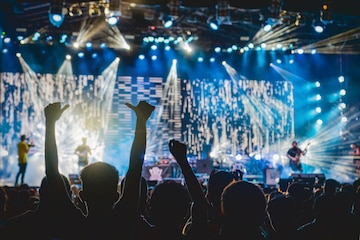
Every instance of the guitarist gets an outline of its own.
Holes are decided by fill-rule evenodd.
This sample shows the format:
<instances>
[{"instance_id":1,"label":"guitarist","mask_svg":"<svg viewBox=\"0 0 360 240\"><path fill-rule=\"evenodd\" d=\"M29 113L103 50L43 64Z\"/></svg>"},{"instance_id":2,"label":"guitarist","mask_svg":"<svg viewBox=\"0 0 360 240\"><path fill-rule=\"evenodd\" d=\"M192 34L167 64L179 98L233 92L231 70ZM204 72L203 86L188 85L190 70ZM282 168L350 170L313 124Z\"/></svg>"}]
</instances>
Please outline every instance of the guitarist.
<instances>
[{"instance_id":1,"label":"guitarist","mask_svg":"<svg viewBox=\"0 0 360 240\"><path fill-rule=\"evenodd\" d=\"M89 146L86 144L86 140L87 140L84 136L82 139L82 144L78 146L77 147L75 150L75 154L78 155L78 162L79 168L81 168L87 165L88 165L89 161L88 160L88 154L91 154L91 150Z\"/></svg>"},{"instance_id":2,"label":"guitarist","mask_svg":"<svg viewBox=\"0 0 360 240\"><path fill-rule=\"evenodd\" d=\"M302 150L297 146L297 142L293 140L292 144L292 148L289 149L286 155L289 159L289 164L292 170L295 171L299 171L301 174L303 171L302 166L300 160L301 155L305 155L307 150L306 149Z\"/></svg>"}]
</instances>

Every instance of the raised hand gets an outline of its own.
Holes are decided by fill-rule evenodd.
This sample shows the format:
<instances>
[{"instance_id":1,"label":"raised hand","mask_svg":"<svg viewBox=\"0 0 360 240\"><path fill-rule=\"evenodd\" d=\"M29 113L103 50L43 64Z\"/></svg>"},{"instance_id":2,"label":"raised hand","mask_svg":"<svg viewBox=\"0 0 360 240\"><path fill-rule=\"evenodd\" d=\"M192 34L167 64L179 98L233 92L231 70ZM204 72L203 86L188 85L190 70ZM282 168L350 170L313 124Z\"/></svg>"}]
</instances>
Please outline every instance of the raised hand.
<instances>
[{"instance_id":1,"label":"raised hand","mask_svg":"<svg viewBox=\"0 0 360 240\"><path fill-rule=\"evenodd\" d=\"M171 153L175 158L176 160L179 164L183 161L186 161L187 163L186 153L187 155L187 148L186 144L183 143L173 139L172 138L169 142L169 149Z\"/></svg>"},{"instance_id":2,"label":"raised hand","mask_svg":"<svg viewBox=\"0 0 360 240\"><path fill-rule=\"evenodd\" d=\"M149 118L152 112L154 111L155 107L145 101L140 101L137 106L135 106L129 103L125 103L126 106L133 110L136 114L138 118L140 118L145 121Z\"/></svg>"},{"instance_id":3,"label":"raised hand","mask_svg":"<svg viewBox=\"0 0 360 240\"><path fill-rule=\"evenodd\" d=\"M60 102L56 102L50 104L44 108L45 117L47 121L51 121L56 122L61 116L64 111L69 108L69 104L66 104L65 106L61 108L61 104Z\"/></svg>"}]
</instances>

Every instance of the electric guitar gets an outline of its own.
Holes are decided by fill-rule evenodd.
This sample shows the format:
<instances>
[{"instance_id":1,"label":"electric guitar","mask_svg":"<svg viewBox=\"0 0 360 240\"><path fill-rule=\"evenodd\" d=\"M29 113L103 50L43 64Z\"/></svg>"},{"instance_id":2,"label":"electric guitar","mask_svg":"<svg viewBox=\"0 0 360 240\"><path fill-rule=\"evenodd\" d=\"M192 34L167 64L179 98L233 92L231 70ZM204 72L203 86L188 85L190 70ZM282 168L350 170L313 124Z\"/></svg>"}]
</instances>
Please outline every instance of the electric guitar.
<instances>
[{"instance_id":1,"label":"electric guitar","mask_svg":"<svg viewBox=\"0 0 360 240\"><path fill-rule=\"evenodd\" d=\"M304 155L307 153L307 147L311 144L309 143L311 142L307 143L304 149L305 150L303 150L299 153L295 155L296 156L290 159L298 166L299 164L300 166L300 158L301 154Z\"/></svg>"}]
</instances>

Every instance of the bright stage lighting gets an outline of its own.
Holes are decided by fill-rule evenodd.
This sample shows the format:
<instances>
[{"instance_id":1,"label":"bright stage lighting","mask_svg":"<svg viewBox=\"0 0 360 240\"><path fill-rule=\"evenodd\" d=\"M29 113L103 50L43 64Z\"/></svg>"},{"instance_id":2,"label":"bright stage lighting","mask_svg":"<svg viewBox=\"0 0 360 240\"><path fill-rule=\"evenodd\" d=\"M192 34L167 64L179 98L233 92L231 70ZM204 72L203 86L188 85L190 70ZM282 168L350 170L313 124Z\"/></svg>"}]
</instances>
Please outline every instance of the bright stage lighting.
<instances>
[{"instance_id":1,"label":"bright stage lighting","mask_svg":"<svg viewBox=\"0 0 360 240\"><path fill-rule=\"evenodd\" d=\"M198 59L198 62L203 62L204 60L204 58L202 57L198 57L197 61Z\"/></svg>"},{"instance_id":2,"label":"bright stage lighting","mask_svg":"<svg viewBox=\"0 0 360 240\"><path fill-rule=\"evenodd\" d=\"M91 42L87 42L85 46L88 48L91 48L92 47L92 43Z\"/></svg>"},{"instance_id":3,"label":"bright stage lighting","mask_svg":"<svg viewBox=\"0 0 360 240\"><path fill-rule=\"evenodd\" d=\"M215 16L211 16L208 20L209 21L207 21L211 29L216 31L217 30L219 29L219 22L216 18Z\"/></svg>"},{"instance_id":4,"label":"bright stage lighting","mask_svg":"<svg viewBox=\"0 0 360 240\"><path fill-rule=\"evenodd\" d=\"M4 38L4 43L10 43L11 39L9 37L5 37L7 38Z\"/></svg>"},{"instance_id":5,"label":"bright stage lighting","mask_svg":"<svg viewBox=\"0 0 360 240\"><path fill-rule=\"evenodd\" d=\"M238 161L242 159L242 156L239 154L238 153L235 157L236 160Z\"/></svg>"},{"instance_id":6,"label":"bright stage lighting","mask_svg":"<svg viewBox=\"0 0 360 240\"><path fill-rule=\"evenodd\" d=\"M172 62L174 64L178 63L177 62L177 59L173 59Z\"/></svg>"},{"instance_id":7,"label":"bright stage lighting","mask_svg":"<svg viewBox=\"0 0 360 240\"><path fill-rule=\"evenodd\" d=\"M219 47L215 47L214 51L217 53L221 52L221 48Z\"/></svg>"},{"instance_id":8,"label":"bright stage lighting","mask_svg":"<svg viewBox=\"0 0 360 240\"><path fill-rule=\"evenodd\" d=\"M227 52L230 53L234 50L230 47L228 49L227 47Z\"/></svg>"},{"instance_id":9,"label":"bright stage lighting","mask_svg":"<svg viewBox=\"0 0 360 240\"><path fill-rule=\"evenodd\" d=\"M266 43L261 43L261 48L264 49L266 48Z\"/></svg>"},{"instance_id":10,"label":"bright stage lighting","mask_svg":"<svg viewBox=\"0 0 360 240\"><path fill-rule=\"evenodd\" d=\"M321 111L322 111L320 107L316 107L316 111L317 113L321 113Z\"/></svg>"},{"instance_id":11,"label":"bright stage lighting","mask_svg":"<svg viewBox=\"0 0 360 240\"><path fill-rule=\"evenodd\" d=\"M298 49L297 52L299 54L303 54L304 52L304 50L302 49Z\"/></svg>"},{"instance_id":12,"label":"bright stage lighting","mask_svg":"<svg viewBox=\"0 0 360 240\"><path fill-rule=\"evenodd\" d=\"M311 54L316 54L317 53L316 49L312 49L311 52Z\"/></svg>"},{"instance_id":13,"label":"bright stage lighting","mask_svg":"<svg viewBox=\"0 0 360 240\"><path fill-rule=\"evenodd\" d=\"M339 109L342 110L344 110L346 108L346 104L344 103L340 103L339 105Z\"/></svg>"},{"instance_id":14,"label":"bright stage lighting","mask_svg":"<svg viewBox=\"0 0 360 240\"><path fill-rule=\"evenodd\" d=\"M266 24L263 28L263 29L265 32L269 32L272 28L273 27L269 24Z\"/></svg>"},{"instance_id":15,"label":"bright stage lighting","mask_svg":"<svg viewBox=\"0 0 360 240\"><path fill-rule=\"evenodd\" d=\"M281 64L282 63L281 59L278 59L275 61L279 64Z\"/></svg>"},{"instance_id":16,"label":"bright stage lighting","mask_svg":"<svg viewBox=\"0 0 360 240\"><path fill-rule=\"evenodd\" d=\"M348 119L346 119L348 118L344 116L341 118L341 122L346 123Z\"/></svg>"},{"instance_id":17,"label":"bright stage lighting","mask_svg":"<svg viewBox=\"0 0 360 240\"><path fill-rule=\"evenodd\" d=\"M346 90L345 89L341 89L339 93L340 93L341 96L345 96L346 94Z\"/></svg>"},{"instance_id":18,"label":"bright stage lighting","mask_svg":"<svg viewBox=\"0 0 360 240\"><path fill-rule=\"evenodd\" d=\"M225 66L226 65L226 61L222 61L222 65Z\"/></svg>"},{"instance_id":19,"label":"bright stage lighting","mask_svg":"<svg viewBox=\"0 0 360 240\"><path fill-rule=\"evenodd\" d=\"M322 125L323 123L324 122L320 119L319 118L316 122L318 125Z\"/></svg>"},{"instance_id":20,"label":"bright stage lighting","mask_svg":"<svg viewBox=\"0 0 360 240\"><path fill-rule=\"evenodd\" d=\"M118 17L114 16L111 16L107 18L107 21L110 26L115 26L118 22Z\"/></svg>"},{"instance_id":21,"label":"bright stage lighting","mask_svg":"<svg viewBox=\"0 0 360 240\"><path fill-rule=\"evenodd\" d=\"M165 46L165 50L168 51L172 48L169 46Z\"/></svg>"},{"instance_id":22,"label":"bright stage lighting","mask_svg":"<svg viewBox=\"0 0 360 240\"><path fill-rule=\"evenodd\" d=\"M318 33L322 33L324 30L323 26L317 25L318 26L314 26L314 30Z\"/></svg>"},{"instance_id":23,"label":"bright stage lighting","mask_svg":"<svg viewBox=\"0 0 360 240\"><path fill-rule=\"evenodd\" d=\"M103 49L106 48L106 43L102 43L99 45L101 46L99 47Z\"/></svg>"},{"instance_id":24,"label":"bright stage lighting","mask_svg":"<svg viewBox=\"0 0 360 240\"><path fill-rule=\"evenodd\" d=\"M8 49L4 48L2 51L3 53L7 53L8 51Z\"/></svg>"},{"instance_id":25,"label":"bright stage lighting","mask_svg":"<svg viewBox=\"0 0 360 240\"><path fill-rule=\"evenodd\" d=\"M150 58L154 61L157 60L157 56L155 55L154 55Z\"/></svg>"},{"instance_id":26,"label":"bright stage lighting","mask_svg":"<svg viewBox=\"0 0 360 240\"><path fill-rule=\"evenodd\" d=\"M16 53L16 57L20 58L21 57L21 53Z\"/></svg>"},{"instance_id":27,"label":"bright stage lighting","mask_svg":"<svg viewBox=\"0 0 360 240\"><path fill-rule=\"evenodd\" d=\"M209 62L210 61L211 62L215 62L215 58L210 58Z\"/></svg>"},{"instance_id":28,"label":"bright stage lighting","mask_svg":"<svg viewBox=\"0 0 360 240\"><path fill-rule=\"evenodd\" d=\"M92 56L92 58L96 58L98 56L97 53L93 53Z\"/></svg>"},{"instance_id":29,"label":"bright stage lighting","mask_svg":"<svg viewBox=\"0 0 360 240\"><path fill-rule=\"evenodd\" d=\"M71 55L66 55L66 60L71 60Z\"/></svg>"},{"instance_id":30,"label":"bright stage lighting","mask_svg":"<svg viewBox=\"0 0 360 240\"><path fill-rule=\"evenodd\" d=\"M344 76L340 76L339 75L338 80L340 83L344 82Z\"/></svg>"},{"instance_id":31,"label":"bright stage lighting","mask_svg":"<svg viewBox=\"0 0 360 240\"><path fill-rule=\"evenodd\" d=\"M294 59L290 59L289 62L289 64L293 64L294 63Z\"/></svg>"},{"instance_id":32,"label":"bright stage lighting","mask_svg":"<svg viewBox=\"0 0 360 240\"><path fill-rule=\"evenodd\" d=\"M146 57L142 54L137 57L141 60L144 60L145 58Z\"/></svg>"},{"instance_id":33,"label":"bright stage lighting","mask_svg":"<svg viewBox=\"0 0 360 240\"><path fill-rule=\"evenodd\" d=\"M119 59L121 58L117 57L114 59L118 62L121 60Z\"/></svg>"},{"instance_id":34,"label":"bright stage lighting","mask_svg":"<svg viewBox=\"0 0 360 240\"><path fill-rule=\"evenodd\" d=\"M157 46L156 45L152 45L151 48L151 49L155 51L156 49L157 51Z\"/></svg>"},{"instance_id":35,"label":"bright stage lighting","mask_svg":"<svg viewBox=\"0 0 360 240\"><path fill-rule=\"evenodd\" d=\"M316 95L316 100L319 101L321 100L321 95L319 94Z\"/></svg>"},{"instance_id":36,"label":"bright stage lighting","mask_svg":"<svg viewBox=\"0 0 360 240\"><path fill-rule=\"evenodd\" d=\"M78 47L79 49L79 45L80 46L78 42L74 42L73 45L73 47L77 49Z\"/></svg>"},{"instance_id":37,"label":"bright stage lighting","mask_svg":"<svg viewBox=\"0 0 360 240\"><path fill-rule=\"evenodd\" d=\"M79 58L83 58L84 57L84 53L83 52L79 52L78 55Z\"/></svg>"},{"instance_id":38,"label":"bright stage lighting","mask_svg":"<svg viewBox=\"0 0 360 240\"><path fill-rule=\"evenodd\" d=\"M253 43L249 43L248 46L248 48L253 49L254 48L254 44Z\"/></svg>"},{"instance_id":39,"label":"bright stage lighting","mask_svg":"<svg viewBox=\"0 0 360 240\"><path fill-rule=\"evenodd\" d=\"M280 158L279 154L274 154L273 156L273 160L276 161L278 161Z\"/></svg>"},{"instance_id":40,"label":"bright stage lighting","mask_svg":"<svg viewBox=\"0 0 360 240\"><path fill-rule=\"evenodd\" d=\"M315 84L316 87L320 87L320 82L318 81L316 81Z\"/></svg>"},{"instance_id":41,"label":"bright stage lighting","mask_svg":"<svg viewBox=\"0 0 360 240\"><path fill-rule=\"evenodd\" d=\"M164 22L164 26L165 28L169 28L173 26L173 21L172 17L168 16L169 17L165 17Z\"/></svg>"},{"instance_id":42,"label":"bright stage lighting","mask_svg":"<svg viewBox=\"0 0 360 240\"><path fill-rule=\"evenodd\" d=\"M261 155L257 153L257 155L256 153L254 158L257 160L261 160Z\"/></svg>"}]
</instances>

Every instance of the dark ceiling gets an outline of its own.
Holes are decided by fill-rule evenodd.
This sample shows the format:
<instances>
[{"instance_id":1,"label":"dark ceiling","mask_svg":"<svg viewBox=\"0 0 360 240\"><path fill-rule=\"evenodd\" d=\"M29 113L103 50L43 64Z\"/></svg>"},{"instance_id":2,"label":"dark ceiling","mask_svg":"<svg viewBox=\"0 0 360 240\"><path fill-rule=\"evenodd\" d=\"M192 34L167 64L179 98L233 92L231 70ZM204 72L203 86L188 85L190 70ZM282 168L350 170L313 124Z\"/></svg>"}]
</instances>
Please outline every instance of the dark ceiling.
<instances>
[{"instance_id":1,"label":"dark ceiling","mask_svg":"<svg viewBox=\"0 0 360 240\"><path fill-rule=\"evenodd\" d=\"M174 13L169 0L122 0L122 14L116 26L132 48L140 47L145 36L181 37L185 40L191 38L192 44L205 50L212 50L216 45L225 48L230 47L235 44L240 48L245 46L250 42L257 44L264 42L268 44L283 43L290 45L295 49L327 39L334 39L334 36L342 36L333 44L344 46L344 42L351 43L351 53L358 53L360 48L360 12L358 8L359 0L329 0L331 5L331 21L327 24L324 33L316 33L312 27L314 22L319 19L322 1L318 0L280 0L280 6L274 8L274 0L253 0L249 1L229 0L229 17L222 22L217 32L209 28L209 19L216 16L218 3L221 0L180 0L177 14ZM105 17L103 13L97 17L89 17L89 6L105 5L106 0L90 1L65 0L65 7L69 12L69 8L75 4L81 7L82 16L71 16L67 13L64 21L60 27L56 27L50 24L48 16L50 1L10 0L1 0L1 13L3 17L3 31L10 36L22 34L29 38L37 31L41 32L40 40L49 41L48 36L52 36L51 43L58 41L62 34L68 34L68 41L77 36L84 26L101 26L98 28L92 27L93 31L101 31L107 26L99 24L105 22ZM266 34L261 30L268 19L273 16L274 11L279 20L273 31ZM169 14L178 15L172 28L163 28L163 18ZM106 41L106 37L93 33L88 41ZM277 14L276 9L280 10L281 6L281 11Z\"/></svg>"}]
</instances>

